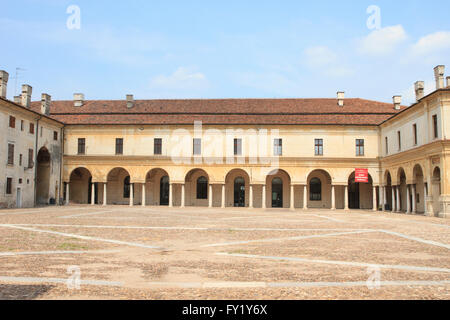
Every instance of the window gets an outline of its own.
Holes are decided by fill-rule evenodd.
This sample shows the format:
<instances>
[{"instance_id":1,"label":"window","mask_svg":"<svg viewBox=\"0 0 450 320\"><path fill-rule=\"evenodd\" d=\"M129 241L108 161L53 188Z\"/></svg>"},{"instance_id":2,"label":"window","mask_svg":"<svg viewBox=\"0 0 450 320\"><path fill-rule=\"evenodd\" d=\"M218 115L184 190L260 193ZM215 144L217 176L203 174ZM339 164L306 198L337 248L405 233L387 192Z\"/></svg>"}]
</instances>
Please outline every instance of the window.
<instances>
[{"instance_id":1,"label":"window","mask_svg":"<svg viewBox=\"0 0 450 320\"><path fill-rule=\"evenodd\" d=\"M8 160L7 164L10 165L14 165L14 144L10 144L9 142L8 147Z\"/></svg>"},{"instance_id":2,"label":"window","mask_svg":"<svg viewBox=\"0 0 450 320\"><path fill-rule=\"evenodd\" d=\"M22 154L20 154L19 159L19 166L22 166L23 158Z\"/></svg>"},{"instance_id":3,"label":"window","mask_svg":"<svg viewBox=\"0 0 450 320\"><path fill-rule=\"evenodd\" d=\"M201 155L201 139L200 139L197 138L193 140L193 154L196 155Z\"/></svg>"},{"instance_id":4,"label":"window","mask_svg":"<svg viewBox=\"0 0 450 320\"><path fill-rule=\"evenodd\" d=\"M312 178L310 182L310 201L320 201L322 200L322 196L321 181L319 178Z\"/></svg>"},{"instance_id":5,"label":"window","mask_svg":"<svg viewBox=\"0 0 450 320\"><path fill-rule=\"evenodd\" d=\"M401 148L401 132L399 131L397 132L398 138L398 149L400 152Z\"/></svg>"},{"instance_id":6,"label":"window","mask_svg":"<svg viewBox=\"0 0 450 320\"><path fill-rule=\"evenodd\" d=\"M274 139L274 156L282 156L282 139Z\"/></svg>"},{"instance_id":7,"label":"window","mask_svg":"<svg viewBox=\"0 0 450 320\"><path fill-rule=\"evenodd\" d=\"M234 139L234 155L237 156L241 156L242 154L242 139Z\"/></svg>"},{"instance_id":8,"label":"window","mask_svg":"<svg viewBox=\"0 0 450 320\"><path fill-rule=\"evenodd\" d=\"M34 125L35 124L31 123L29 125L29 132L30 134L34 134L35 129L34 131Z\"/></svg>"},{"instance_id":9,"label":"window","mask_svg":"<svg viewBox=\"0 0 450 320\"><path fill-rule=\"evenodd\" d=\"M315 139L315 155L318 156L322 156L323 154L323 139Z\"/></svg>"},{"instance_id":10,"label":"window","mask_svg":"<svg viewBox=\"0 0 450 320\"><path fill-rule=\"evenodd\" d=\"M206 177L203 176L197 179L197 199L208 199L208 181Z\"/></svg>"},{"instance_id":11,"label":"window","mask_svg":"<svg viewBox=\"0 0 450 320\"><path fill-rule=\"evenodd\" d=\"M6 185L6 193L7 195L11 195L12 193L12 178L7 178Z\"/></svg>"},{"instance_id":12,"label":"window","mask_svg":"<svg viewBox=\"0 0 450 320\"><path fill-rule=\"evenodd\" d=\"M41 125L41 127L40 130L41 128L40 133L40 138L41 136L42 138L44 129Z\"/></svg>"},{"instance_id":13,"label":"window","mask_svg":"<svg viewBox=\"0 0 450 320\"><path fill-rule=\"evenodd\" d=\"M21 131L25 130L24 129L24 120L21 120Z\"/></svg>"},{"instance_id":14,"label":"window","mask_svg":"<svg viewBox=\"0 0 450 320\"><path fill-rule=\"evenodd\" d=\"M162 155L162 139L160 138L155 138L154 141L154 155Z\"/></svg>"},{"instance_id":15,"label":"window","mask_svg":"<svg viewBox=\"0 0 450 320\"><path fill-rule=\"evenodd\" d=\"M34 166L34 154L33 149L29 149L28 156L28 168L33 168Z\"/></svg>"},{"instance_id":16,"label":"window","mask_svg":"<svg viewBox=\"0 0 450 320\"><path fill-rule=\"evenodd\" d=\"M389 148L388 141L388 137L385 137L385 147L386 155L389 154Z\"/></svg>"},{"instance_id":17,"label":"window","mask_svg":"<svg viewBox=\"0 0 450 320\"><path fill-rule=\"evenodd\" d=\"M356 139L356 156L364 156L364 143L365 143L364 139Z\"/></svg>"},{"instance_id":18,"label":"window","mask_svg":"<svg viewBox=\"0 0 450 320\"><path fill-rule=\"evenodd\" d=\"M414 145L416 146L418 143L417 128L417 124L413 124L413 133Z\"/></svg>"},{"instance_id":19,"label":"window","mask_svg":"<svg viewBox=\"0 0 450 320\"><path fill-rule=\"evenodd\" d=\"M116 138L116 148L115 146L116 151L116 155L123 155L123 138Z\"/></svg>"},{"instance_id":20,"label":"window","mask_svg":"<svg viewBox=\"0 0 450 320\"><path fill-rule=\"evenodd\" d=\"M11 128L15 128L15 119L16 121L15 117L11 116L9 118L9 127Z\"/></svg>"},{"instance_id":21,"label":"window","mask_svg":"<svg viewBox=\"0 0 450 320\"><path fill-rule=\"evenodd\" d=\"M85 138L79 138L78 141L78 154L80 155L84 155L85 153Z\"/></svg>"},{"instance_id":22,"label":"window","mask_svg":"<svg viewBox=\"0 0 450 320\"><path fill-rule=\"evenodd\" d=\"M437 139L438 137L438 124L437 115L433 115L432 120L433 118L433 130L434 138Z\"/></svg>"},{"instance_id":23,"label":"window","mask_svg":"<svg viewBox=\"0 0 450 320\"><path fill-rule=\"evenodd\" d=\"M56 131L53 132L53 137L54 141L57 141L58 139L58 132Z\"/></svg>"},{"instance_id":24,"label":"window","mask_svg":"<svg viewBox=\"0 0 450 320\"><path fill-rule=\"evenodd\" d=\"M128 176L124 179L123 194L123 198L128 199L130 198L130 193L131 189L130 185L130 176Z\"/></svg>"}]
</instances>

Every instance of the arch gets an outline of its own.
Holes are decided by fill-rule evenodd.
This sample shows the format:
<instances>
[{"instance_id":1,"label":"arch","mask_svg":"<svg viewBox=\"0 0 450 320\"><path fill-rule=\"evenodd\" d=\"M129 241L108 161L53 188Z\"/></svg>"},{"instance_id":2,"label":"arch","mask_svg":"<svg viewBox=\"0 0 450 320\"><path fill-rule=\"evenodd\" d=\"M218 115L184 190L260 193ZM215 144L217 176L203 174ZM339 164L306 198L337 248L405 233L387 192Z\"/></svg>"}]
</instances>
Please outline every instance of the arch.
<instances>
[{"instance_id":1,"label":"arch","mask_svg":"<svg viewBox=\"0 0 450 320\"><path fill-rule=\"evenodd\" d=\"M39 151L37 156L36 173L36 203L42 205L49 204L50 200L49 198L50 182L51 161L51 157L50 153L46 147L42 147Z\"/></svg>"},{"instance_id":2,"label":"arch","mask_svg":"<svg viewBox=\"0 0 450 320\"><path fill-rule=\"evenodd\" d=\"M134 188L134 184L131 177L129 171L121 167L117 167L110 170L107 175L107 204L122 205L129 204L131 195L135 201L140 197L135 196L140 192ZM133 190L133 194L131 194L131 189ZM126 191L129 190L129 193Z\"/></svg>"},{"instance_id":3,"label":"arch","mask_svg":"<svg viewBox=\"0 0 450 320\"><path fill-rule=\"evenodd\" d=\"M403 167L399 167L397 171L397 186L399 190L398 194L399 198L397 201L400 205L397 209L397 211L402 212L406 212L407 210L407 201L409 201L409 199L407 199L407 178L405 169Z\"/></svg>"},{"instance_id":4,"label":"arch","mask_svg":"<svg viewBox=\"0 0 450 320\"><path fill-rule=\"evenodd\" d=\"M424 213L425 212L426 196L426 187L424 172L422 165L418 164L416 164L413 168L413 186L412 190L413 192L414 190L415 194L412 199L415 199L415 203L412 204L416 207L416 212L420 213Z\"/></svg>"},{"instance_id":5,"label":"arch","mask_svg":"<svg viewBox=\"0 0 450 320\"><path fill-rule=\"evenodd\" d=\"M240 169L233 169L228 172L225 177L225 203L226 207L247 207L249 204L249 199L250 177L246 170L238 168ZM243 186L241 180L238 187L236 184L236 179L240 179L239 178L244 180ZM240 190L236 190L237 187Z\"/></svg>"},{"instance_id":6,"label":"arch","mask_svg":"<svg viewBox=\"0 0 450 320\"><path fill-rule=\"evenodd\" d=\"M291 178L288 172L280 168L270 171L266 178L266 207L279 208L289 208L290 204L290 190ZM281 179L282 185L275 183L274 185L274 179L278 183Z\"/></svg>"},{"instance_id":7,"label":"arch","mask_svg":"<svg viewBox=\"0 0 450 320\"><path fill-rule=\"evenodd\" d=\"M436 216L439 216L440 208L440 198L442 191L442 187L441 182L442 182L441 178L442 178L441 174L441 170L439 166L437 166L433 169L432 182L432 186L433 206L433 211Z\"/></svg>"},{"instance_id":8,"label":"arch","mask_svg":"<svg viewBox=\"0 0 450 320\"><path fill-rule=\"evenodd\" d=\"M369 183L357 183L355 180L355 171L348 177L348 199L349 209L374 209L373 196L373 180L371 175L369 173Z\"/></svg>"},{"instance_id":9,"label":"arch","mask_svg":"<svg viewBox=\"0 0 450 320\"><path fill-rule=\"evenodd\" d=\"M146 204L157 206L169 206L169 191L171 179L168 172L164 169L160 168L153 168L147 172L145 177L146 193Z\"/></svg>"},{"instance_id":10,"label":"arch","mask_svg":"<svg viewBox=\"0 0 450 320\"><path fill-rule=\"evenodd\" d=\"M91 192L92 174L86 167L80 167L73 170L70 175L69 184L70 188L69 197L69 201L79 204L89 204L91 199Z\"/></svg>"},{"instance_id":11,"label":"arch","mask_svg":"<svg viewBox=\"0 0 450 320\"><path fill-rule=\"evenodd\" d=\"M331 192L332 178L330 174L326 170L320 169L315 169L310 172L307 177L307 208L324 208L331 209L332 205L331 196L332 198ZM316 178L320 181L320 188L321 186L320 195L320 200L318 200L317 192L313 193L311 191L319 191L316 189L311 190L311 181L313 180L313 185L318 186Z\"/></svg>"},{"instance_id":12,"label":"arch","mask_svg":"<svg viewBox=\"0 0 450 320\"><path fill-rule=\"evenodd\" d=\"M185 202L187 206L194 206L207 207L209 204L209 198L213 196L209 191L209 187L210 179L208 174L205 170L198 168L190 170L185 177L185 194L186 198ZM206 198L202 197L199 200L198 187L199 187L198 182L201 177L203 188L206 184ZM201 190L203 196L204 194L204 189Z\"/></svg>"}]
</instances>

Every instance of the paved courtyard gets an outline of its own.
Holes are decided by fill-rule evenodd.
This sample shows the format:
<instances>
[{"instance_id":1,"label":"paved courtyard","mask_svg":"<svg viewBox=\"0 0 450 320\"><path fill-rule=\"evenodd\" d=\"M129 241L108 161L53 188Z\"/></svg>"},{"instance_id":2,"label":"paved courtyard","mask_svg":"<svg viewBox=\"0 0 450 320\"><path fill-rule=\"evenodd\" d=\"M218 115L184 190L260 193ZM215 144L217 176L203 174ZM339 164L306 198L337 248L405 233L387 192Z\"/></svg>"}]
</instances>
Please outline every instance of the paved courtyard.
<instances>
[{"instance_id":1,"label":"paved courtyard","mask_svg":"<svg viewBox=\"0 0 450 320\"><path fill-rule=\"evenodd\" d=\"M313 210L308 211L231 209L137 207L109 206L70 206L7 210L0 210L0 299L450 299L450 221L436 218L365 211L345 211Z\"/></svg>"}]
</instances>

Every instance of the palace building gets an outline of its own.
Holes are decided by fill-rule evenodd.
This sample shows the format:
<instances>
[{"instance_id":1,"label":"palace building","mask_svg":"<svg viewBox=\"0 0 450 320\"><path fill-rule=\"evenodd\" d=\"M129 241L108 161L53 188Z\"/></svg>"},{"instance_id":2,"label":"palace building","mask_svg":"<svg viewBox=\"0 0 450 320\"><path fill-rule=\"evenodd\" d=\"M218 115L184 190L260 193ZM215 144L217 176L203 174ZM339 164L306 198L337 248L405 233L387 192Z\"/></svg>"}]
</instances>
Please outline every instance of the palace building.
<instances>
[{"instance_id":1,"label":"palace building","mask_svg":"<svg viewBox=\"0 0 450 320\"><path fill-rule=\"evenodd\" d=\"M444 78L444 66L437 66L435 70L436 90L425 96L423 81L416 82L416 103L408 107L401 105L401 96L394 96L392 104L347 97L339 91L336 99L271 99L135 100L131 94L124 100L86 100L83 94L75 94L72 101L51 101L49 94L42 94L41 101L31 102L32 87L24 85L20 96L11 101L6 99L8 73L0 70L0 131L3 138L0 156L0 207L28 207L51 204L62 205L75 204L183 207L196 206L225 208L230 207L346 210L355 209L381 210L450 218L450 114L450 77Z\"/></svg>"}]
</instances>

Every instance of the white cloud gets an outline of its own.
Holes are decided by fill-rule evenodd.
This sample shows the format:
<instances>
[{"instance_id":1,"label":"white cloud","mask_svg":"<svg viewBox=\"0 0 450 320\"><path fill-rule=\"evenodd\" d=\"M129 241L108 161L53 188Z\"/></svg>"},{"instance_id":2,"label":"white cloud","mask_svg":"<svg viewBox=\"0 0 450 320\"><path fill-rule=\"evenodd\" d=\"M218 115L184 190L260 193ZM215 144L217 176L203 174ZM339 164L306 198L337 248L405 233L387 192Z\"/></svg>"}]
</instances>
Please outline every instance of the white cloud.
<instances>
[{"instance_id":1,"label":"white cloud","mask_svg":"<svg viewBox=\"0 0 450 320\"><path fill-rule=\"evenodd\" d=\"M359 45L358 49L360 53L369 55L374 56L380 56L387 55L395 51L396 48L407 39L407 35L402 25L397 25L395 26L391 26L372 31L371 33L359 41Z\"/></svg>"},{"instance_id":2,"label":"white cloud","mask_svg":"<svg viewBox=\"0 0 450 320\"><path fill-rule=\"evenodd\" d=\"M193 71L189 68L183 67L179 67L175 72L168 76L164 75L160 75L155 77L151 80L151 87L163 88L168 89L200 89L204 88L209 85L206 76L202 73Z\"/></svg>"},{"instance_id":3,"label":"white cloud","mask_svg":"<svg viewBox=\"0 0 450 320\"><path fill-rule=\"evenodd\" d=\"M412 46L412 52L417 55L426 55L435 53L446 49L450 49L450 31L439 31L441 32L436 32L425 36L419 39L417 43Z\"/></svg>"}]
</instances>

